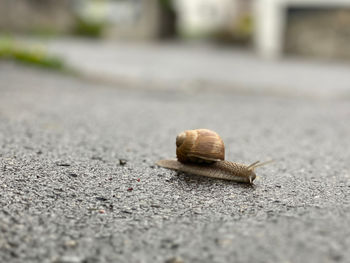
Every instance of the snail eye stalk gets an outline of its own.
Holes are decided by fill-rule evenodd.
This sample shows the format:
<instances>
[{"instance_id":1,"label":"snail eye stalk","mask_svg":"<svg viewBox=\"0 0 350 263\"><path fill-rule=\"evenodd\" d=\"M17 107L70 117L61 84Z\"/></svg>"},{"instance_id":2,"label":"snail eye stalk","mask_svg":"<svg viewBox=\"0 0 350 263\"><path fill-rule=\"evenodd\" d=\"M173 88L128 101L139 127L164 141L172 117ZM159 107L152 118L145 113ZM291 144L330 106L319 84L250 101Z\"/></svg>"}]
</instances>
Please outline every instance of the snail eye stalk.
<instances>
[{"instance_id":1,"label":"snail eye stalk","mask_svg":"<svg viewBox=\"0 0 350 263\"><path fill-rule=\"evenodd\" d=\"M251 164L247 167L249 170L253 170L257 168L258 167L260 167L270 163L274 162L274 160L270 160L262 163L259 162L261 161L257 161Z\"/></svg>"},{"instance_id":2,"label":"snail eye stalk","mask_svg":"<svg viewBox=\"0 0 350 263\"><path fill-rule=\"evenodd\" d=\"M247 169L252 170L256 167L255 166L261 161L257 161L253 163L248 166Z\"/></svg>"}]
</instances>

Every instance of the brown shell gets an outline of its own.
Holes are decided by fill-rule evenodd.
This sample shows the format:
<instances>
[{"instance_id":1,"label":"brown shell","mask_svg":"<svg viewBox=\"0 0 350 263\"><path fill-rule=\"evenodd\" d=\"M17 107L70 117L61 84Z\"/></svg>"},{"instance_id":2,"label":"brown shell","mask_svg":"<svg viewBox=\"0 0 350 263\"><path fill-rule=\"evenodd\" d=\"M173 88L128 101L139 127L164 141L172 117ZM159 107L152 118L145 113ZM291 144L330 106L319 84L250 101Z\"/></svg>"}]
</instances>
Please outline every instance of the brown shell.
<instances>
[{"instance_id":1,"label":"brown shell","mask_svg":"<svg viewBox=\"0 0 350 263\"><path fill-rule=\"evenodd\" d=\"M176 139L176 144L177 148L176 151L177 159L181 162L185 163L190 162L194 162L198 163L203 162L208 162L208 163L217 161L224 160L225 156L225 149L224 144L222 140L219 135L215 132L207 129L198 129L196 130L188 130L179 134Z\"/></svg>"}]
</instances>

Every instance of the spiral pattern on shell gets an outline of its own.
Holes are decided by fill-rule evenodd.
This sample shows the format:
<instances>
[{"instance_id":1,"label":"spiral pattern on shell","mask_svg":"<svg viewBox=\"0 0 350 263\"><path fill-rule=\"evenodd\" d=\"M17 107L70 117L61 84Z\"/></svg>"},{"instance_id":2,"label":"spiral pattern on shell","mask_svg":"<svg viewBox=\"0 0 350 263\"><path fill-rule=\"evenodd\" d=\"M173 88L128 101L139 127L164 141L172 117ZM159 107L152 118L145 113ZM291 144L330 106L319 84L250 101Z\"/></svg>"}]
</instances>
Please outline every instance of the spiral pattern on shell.
<instances>
[{"instance_id":1,"label":"spiral pattern on shell","mask_svg":"<svg viewBox=\"0 0 350 263\"><path fill-rule=\"evenodd\" d=\"M176 137L176 153L178 161L185 163L192 162L199 163L203 162L210 163L217 161L225 160L225 149L224 144L222 140L219 135L215 132L207 129L197 129L195 130L188 130L181 133Z\"/></svg>"}]
</instances>

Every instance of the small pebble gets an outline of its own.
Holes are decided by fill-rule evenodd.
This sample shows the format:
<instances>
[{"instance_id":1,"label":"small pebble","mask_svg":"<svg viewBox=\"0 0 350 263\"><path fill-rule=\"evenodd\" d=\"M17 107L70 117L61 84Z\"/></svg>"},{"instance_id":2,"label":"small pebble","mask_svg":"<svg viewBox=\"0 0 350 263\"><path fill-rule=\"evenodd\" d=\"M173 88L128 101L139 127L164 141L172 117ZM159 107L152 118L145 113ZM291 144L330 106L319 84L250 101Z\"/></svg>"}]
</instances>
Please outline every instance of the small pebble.
<instances>
[{"instance_id":1,"label":"small pebble","mask_svg":"<svg viewBox=\"0 0 350 263\"><path fill-rule=\"evenodd\" d=\"M68 163L56 163L57 166L67 167L71 165Z\"/></svg>"},{"instance_id":2,"label":"small pebble","mask_svg":"<svg viewBox=\"0 0 350 263\"><path fill-rule=\"evenodd\" d=\"M183 258L178 257L174 257L172 258L171 258L165 261L165 263L183 263L185 262L181 259Z\"/></svg>"},{"instance_id":3,"label":"small pebble","mask_svg":"<svg viewBox=\"0 0 350 263\"><path fill-rule=\"evenodd\" d=\"M130 208L125 208L121 210L121 212L129 214L132 214L132 212Z\"/></svg>"},{"instance_id":4,"label":"small pebble","mask_svg":"<svg viewBox=\"0 0 350 263\"><path fill-rule=\"evenodd\" d=\"M119 159L119 164L123 166L127 164L127 160L125 159Z\"/></svg>"},{"instance_id":5,"label":"small pebble","mask_svg":"<svg viewBox=\"0 0 350 263\"><path fill-rule=\"evenodd\" d=\"M109 199L104 197L103 197L99 196L101 197L96 197L96 200L101 201L106 201Z\"/></svg>"},{"instance_id":6,"label":"small pebble","mask_svg":"<svg viewBox=\"0 0 350 263\"><path fill-rule=\"evenodd\" d=\"M215 240L218 245L222 247L224 247L231 246L232 244L232 239L217 239Z\"/></svg>"},{"instance_id":7,"label":"small pebble","mask_svg":"<svg viewBox=\"0 0 350 263\"><path fill-rule=\"evenodd\" d=\"M75 256L64 256L58 259L53 261L55 263L81 263L85 260L83 258Z\"/></svg>"},{"instance_id":8,"label":"small pebble","mask_svg":"<svg viewBox=\"0 0 350 263\"><path fill-rule=\"evenodd\" d=\"M192 210L194 211L193 212L196 214L203 214L202 210L200 208L196 208Z\"/></svg>"},{"instance_id":9,"label":"small pebble","mask_svg":"<svg viewBox=\"0 0 350 263\"><path fill-rule=\"evenodd\" d=\"M69 240L65 242L64 245L66 248L73 248L77 246L77 242L74 240Z\"/></svg>"}]
</instances>

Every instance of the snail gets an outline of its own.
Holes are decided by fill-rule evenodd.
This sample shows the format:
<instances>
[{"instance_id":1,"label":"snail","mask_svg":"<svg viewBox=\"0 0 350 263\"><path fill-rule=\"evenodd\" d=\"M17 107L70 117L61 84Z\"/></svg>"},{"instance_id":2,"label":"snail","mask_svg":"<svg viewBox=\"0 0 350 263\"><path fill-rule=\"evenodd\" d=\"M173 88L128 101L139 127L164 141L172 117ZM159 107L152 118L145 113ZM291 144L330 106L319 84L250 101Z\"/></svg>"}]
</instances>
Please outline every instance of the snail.
<instances>
[{"instance_id":1,"label":"snail","mask_svg":"<svg viewBox=\"0 0 350 263\"><path fill-rule=\"evenodd\" d=\"M269 161L261 163L258 161L248 165L233 162L225 160L225 147L223 141L216 132L206 129L197 129L195 130L188 130L179 134L176 138L176 150L177 160L161 160L156 163L158 166L191 174L221 179L230 180L238 182L252 184L256 177L256 175L254 171L256 168L271 162Z\"/></svg>"}]
</instances>

